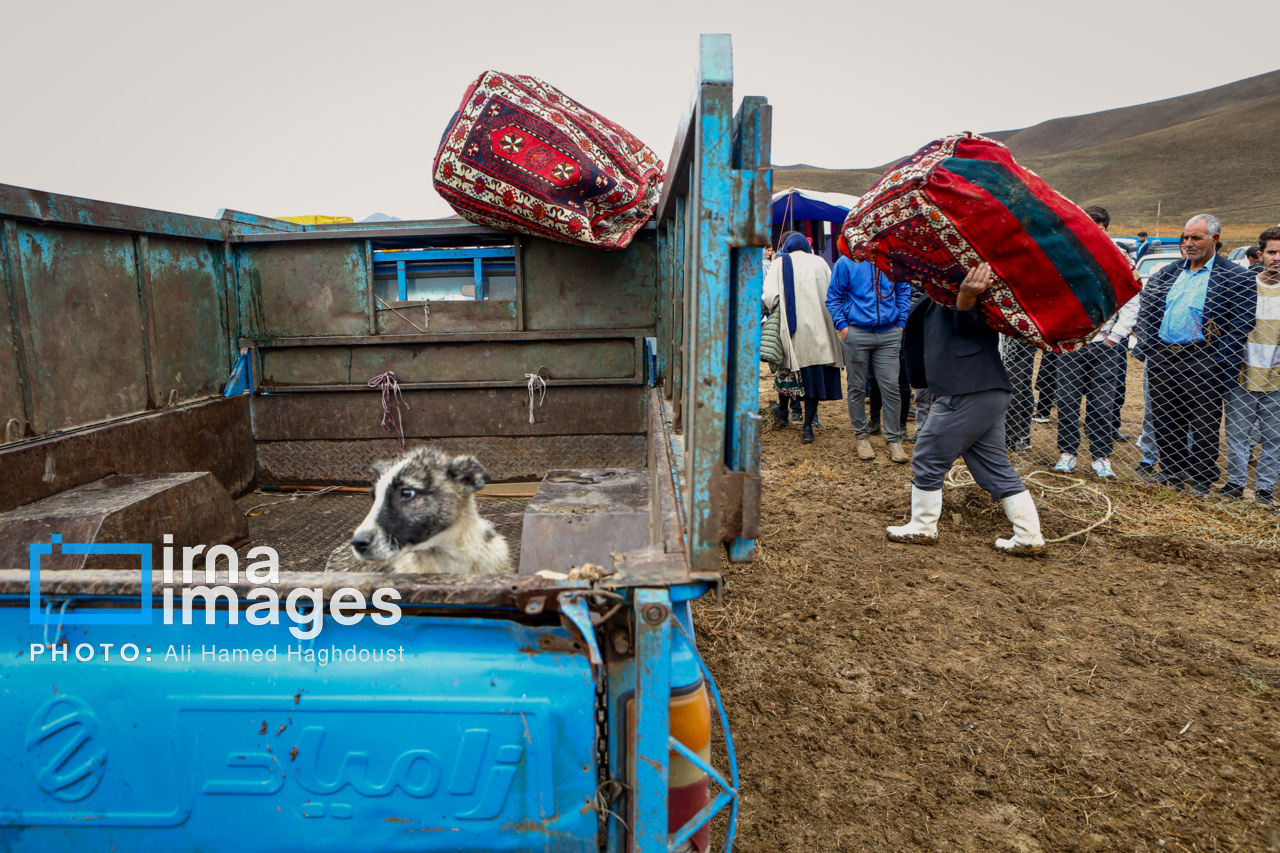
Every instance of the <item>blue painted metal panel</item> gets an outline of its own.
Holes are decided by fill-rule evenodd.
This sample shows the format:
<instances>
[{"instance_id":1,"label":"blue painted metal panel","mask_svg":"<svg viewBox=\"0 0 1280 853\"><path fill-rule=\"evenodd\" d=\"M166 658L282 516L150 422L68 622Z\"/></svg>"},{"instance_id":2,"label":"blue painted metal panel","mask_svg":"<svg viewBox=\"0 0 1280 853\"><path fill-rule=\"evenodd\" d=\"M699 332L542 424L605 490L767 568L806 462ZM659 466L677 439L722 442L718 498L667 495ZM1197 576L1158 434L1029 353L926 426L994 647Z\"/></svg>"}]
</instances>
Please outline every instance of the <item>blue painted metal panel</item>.
<instances>
[{"instance_id":1,"label":"blue painted metal panel","mask_svg":"<svg viewBox=\"0 0 1280 853\"><path fill-rule=\"evenodd\" d=\"M0 216L85 227L103 228L141 233L160 234L222 242L230 230L228 225L217 220L57 194L0 183Z\"/></svg>"},{"instance_id":2,"label":"blue painted metal panel","mask_svg":"<svg viewBox=\"0 0 1280 853\"><path fill-rule=\"evenodd\" d=\"M752 557L751 521L758 517L759 421L758 386L762 260L758 250L768 242L770 129L772 112L763 97L745 97L738 116L731 115L732 55L727 35L702 36L699 81L691 110L678 135L659 210L676 212L663 222L664 244L674 247L674 259L664 270L666 300L660 362L666 372L664 388L672 399L675 427L683 432L683 502L691 565L710 572L717 568L722 542L733 561L746 561ZM724 499L743 494L743 511L723 504ZM740 517L744 524L730 528L729 522Z\"/></svg>"},{"instance_id":3,"label":"blue painted metal panel","mask_svg":"<svg viewBox=\"0 0 1280 853\"><path fill-rule=\"evenodd\" d=\"M65 626L67 661L53 661L48 650L31 660L30 644L43 641L42 628L29 626L23 600L0 606L0 647L24 652L0 656L0 687L7 725L0 736L0 847L9 853L112 849L169 853L174 849L297 850L595 850L595 693L590 668L584 654L538 652L542 635L569 636L559 627L529 627L497 619L458 619L406 615L395 626L337 625L331 619L315 641L298 641L282 626L227 625L225 610L210 624L165 626Z\"/></svg>"},{"instance_id":4,"label":"blue painted metal panel","mask_svg":"<svg viewBox=\"0 0 1280 853\"><path fill-rule=\"evenodd\" d=\"M732 91L725 76L727 41L723 36L702 36L700 64L701 87L698 96L691 192L692 224L689 236L694 274L690 277L689 318L691 322L685 419L687 502L690 563L699 569L713 571L718 568L721 545L719 523L715 517L712 490L718 486L725 455L725 429L729 330L730 260L725 238L730 225L734 188L732 172Z\"/></svg>"},{"instance_id":5,"label":"blue painted metal panel","mask_svg":"<svg viewBox=\"0 0 1280 853\"><path fill-rule=\"evenodd\" d=\"M661 589L649 590L641 589L635 591L636 629L636 686L634 704L633 760L630 764L633 805L632 822L634 849L638 853L667 853L667 818L668 756L670 731L671 643L671 608L667 591Z\"/></svg>"},{"instance_id":6,"label":"blue painted metal panel","mask_svg":"<svg viewBox=\"0 0 1280 853\"><path fill-rule=\"evenodd\" d=\"M730 230L746 246L732 249L731 320L729 329L730 375L726 420L726 463L731 470L757 475L760 467L759 414L759 377L761 297L763 285L763 255L753 244L767 241L768 235L759 225L763 223L761 205L770 196L771 172L768 168L771 155L771 109L762 97L745 97L735 119L733 163L739 193ZM734 562L747 562L752 558L755 541L738 536L727 545L729 559ZM744 499L759 502L758 488Z\"/></svg>"}]
</instances>

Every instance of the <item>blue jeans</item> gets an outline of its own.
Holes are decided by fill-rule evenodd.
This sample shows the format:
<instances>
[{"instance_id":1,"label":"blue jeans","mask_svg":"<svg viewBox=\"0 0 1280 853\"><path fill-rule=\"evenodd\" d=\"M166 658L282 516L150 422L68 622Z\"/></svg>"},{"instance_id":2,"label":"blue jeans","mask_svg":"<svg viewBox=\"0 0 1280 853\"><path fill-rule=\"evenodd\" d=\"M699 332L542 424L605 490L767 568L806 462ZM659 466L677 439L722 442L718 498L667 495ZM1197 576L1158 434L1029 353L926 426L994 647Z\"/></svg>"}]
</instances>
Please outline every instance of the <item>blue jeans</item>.
<instances>
[{"instance_id":1,"label":"blue jeans","mask_svg":"<svg viewBox=\"0 0 1280 853\"><path fill-rule=\"evenodd\" d=\"M1280 392L1255 392L1247 390L1237 382L1231 384L1227 394L1225 427L1228 449L1228 483L1242 487L1248 485L1248 467L1254 443L1253 434L1255 425L1260 428L1261 452L1255 471L1255 491L1274 491L1280 469Z\"/></svg>"},{"instance_id":2,"label":"blue jeans","mask_svg":"<svg viewBox=\"0 0 1280 853\"><path fill-rule=\"evenodd\" d=\"M1091 458L1096 461L1110 456L1113 449L1117 424L1115 420L1115 402L1123 386L1127 364L1127 348L1122 344L1112 346L1104 342L1093 342L1074 352L1058 354L1055 360L1057 373L1054 399L1058 407L1057 452L1075 455L1078 451L1081 435L1080 418L1081 402L1086 398L1084 432L1089 444Z\"/></svg>"}]
</instances>

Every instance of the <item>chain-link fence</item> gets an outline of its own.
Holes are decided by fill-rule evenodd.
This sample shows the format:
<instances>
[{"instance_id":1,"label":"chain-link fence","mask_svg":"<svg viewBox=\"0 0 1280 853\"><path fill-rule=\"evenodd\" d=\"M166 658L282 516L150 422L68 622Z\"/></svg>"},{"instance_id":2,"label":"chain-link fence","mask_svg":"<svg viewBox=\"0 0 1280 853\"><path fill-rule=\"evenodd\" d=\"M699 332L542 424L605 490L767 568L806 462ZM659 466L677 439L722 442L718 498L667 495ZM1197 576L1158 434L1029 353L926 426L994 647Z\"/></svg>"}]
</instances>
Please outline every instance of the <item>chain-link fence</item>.
<instances>
[{"instance_id":1,"label":"chain-link fence","mask_svg":"<svg viewBox=\"0 0 1280 853\"><path fill-rule=\"evenodd\" d=\"M1224 376L1223 368L1213 359L1209 343L1161 347L1143 362L1132 354L1128 335L1119 340L1106 336L1073 353L1048 353L1011 339L1002 339L1001 352L1014 390L1005 422L1009 451L1018 465L1042 465L1058 472L1106 480L1141 480L1183 490L1192 495L1211 495L1271 503L1280 464L1280 407L1269 408L1269 395L1250 391L1237 379Z\"/></svg>"}]
</instances>

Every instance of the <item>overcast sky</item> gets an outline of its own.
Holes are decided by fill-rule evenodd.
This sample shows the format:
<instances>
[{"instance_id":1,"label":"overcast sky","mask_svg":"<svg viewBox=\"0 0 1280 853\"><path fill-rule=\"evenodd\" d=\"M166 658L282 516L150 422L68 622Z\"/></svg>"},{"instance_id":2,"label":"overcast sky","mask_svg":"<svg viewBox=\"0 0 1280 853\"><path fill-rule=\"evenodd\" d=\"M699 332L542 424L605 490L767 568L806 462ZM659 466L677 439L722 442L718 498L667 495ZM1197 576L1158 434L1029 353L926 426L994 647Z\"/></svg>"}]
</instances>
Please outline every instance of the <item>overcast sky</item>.
<instances>
[{"instance_id":1,"label":"overcast sky","mask_svg":"<svg viewBox=\"0 0 1280 853\"><path fill-rule=\"evenodd\" d=\"M736 102L743 94L765 95L774 106L774 163L844 168L880 165L948 132L1001 130L1184 94L1273 70L1280 64L1280 50L1261 31L1276 24L1275 0L1044 3L1007 0L856 2L559 2L555 0L419 2L257 0L253 2L55 2L51 0L0 0L0 51L7 73L0 123L0 183L205 216L225 207L267 215L326 214L361 218L378 211L408 219L448 215L451 211L431 188L430 167L440 136L468 84L486 69L537 76L632 131L666 160L693 86L699 32L733 34Z\"/></svg>"}]
</instances>

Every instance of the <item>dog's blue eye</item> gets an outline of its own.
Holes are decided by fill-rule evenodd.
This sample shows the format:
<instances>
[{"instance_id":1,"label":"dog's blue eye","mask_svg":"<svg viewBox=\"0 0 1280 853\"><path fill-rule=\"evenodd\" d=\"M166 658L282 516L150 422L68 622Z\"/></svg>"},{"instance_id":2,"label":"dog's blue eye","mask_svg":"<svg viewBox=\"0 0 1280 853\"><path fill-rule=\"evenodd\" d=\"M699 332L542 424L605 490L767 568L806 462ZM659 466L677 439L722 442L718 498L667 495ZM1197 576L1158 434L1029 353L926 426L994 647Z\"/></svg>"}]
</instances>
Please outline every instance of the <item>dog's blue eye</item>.
<instances>
[{"instance_id":1,"label":"dog's blue eye","mask_svg":"<svg viewBox=\"0 0 1280 853\"><path fill-rule=\"evenodd\" d=\"M406 488L400 491L400 497L402 501L410 501L417 495L415 490Z\"/></svg>"}]
</instances>

